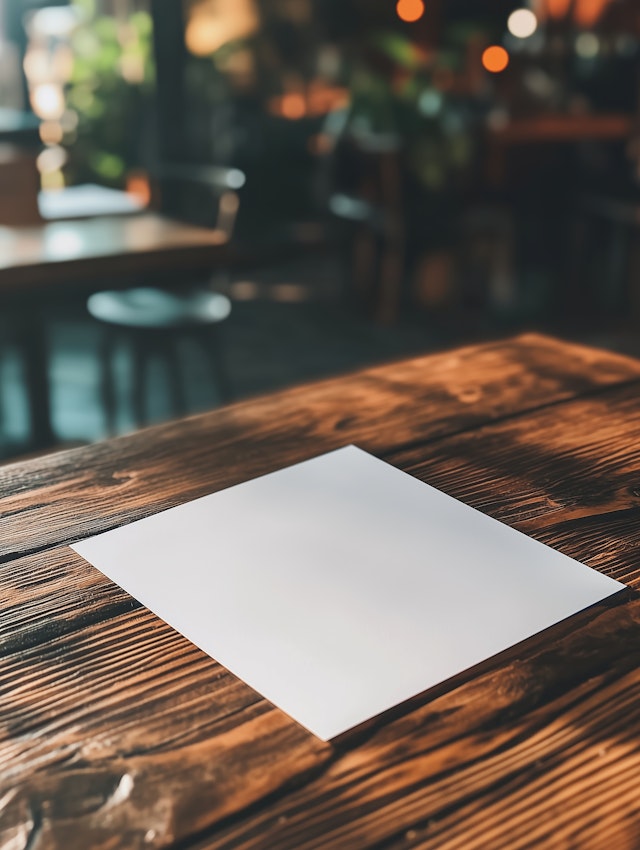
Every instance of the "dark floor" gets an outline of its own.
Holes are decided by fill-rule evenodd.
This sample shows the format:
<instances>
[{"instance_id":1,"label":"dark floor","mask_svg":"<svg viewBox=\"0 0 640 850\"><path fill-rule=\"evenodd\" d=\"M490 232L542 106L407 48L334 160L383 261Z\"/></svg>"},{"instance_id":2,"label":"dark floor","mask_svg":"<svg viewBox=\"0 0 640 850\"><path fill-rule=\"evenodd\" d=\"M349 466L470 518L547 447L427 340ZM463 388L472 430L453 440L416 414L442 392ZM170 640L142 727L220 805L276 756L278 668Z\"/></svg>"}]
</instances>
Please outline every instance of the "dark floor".
<instances>
[{"instance_id":1,"label":"dark floor","mask_svg":"<svg viewBox=\"0 0 640 850\"><path fill-rule=\"evenodd\" d=\"M493 321L485 315L479 317L443 315L413 312L391 327L383 327L346 308L338 290L339 271L334 260L317 258L290 263L226 284L233 298L233 312L222 328L225 360L235 398L242 398L306 381L347 372L372 364L454 346L471 340L500 337L527 327L521 322ZM103 329L86 315L83 304L75 304L51 317L50 330L52 404L54 429L61 444L92 442L107 437L105 414L101 404L99 348ZM22 385L22 368L17 352L6 345L0 358L0 456L6 460L25 453L29 425ZM532 327L590 344L640 356L640 336L621 323L589 321L577 328L550 322ZM198 348L186 339L179 352L189 412L210 409L222 402L207 364ZM125 433L135 428L130 400L130 363L126 349L118 351L115 362L117 393L117 433ZM164 373L159 366L151 371L147 398L151 422L173 416Z\"/></svg>"}]
</instances>

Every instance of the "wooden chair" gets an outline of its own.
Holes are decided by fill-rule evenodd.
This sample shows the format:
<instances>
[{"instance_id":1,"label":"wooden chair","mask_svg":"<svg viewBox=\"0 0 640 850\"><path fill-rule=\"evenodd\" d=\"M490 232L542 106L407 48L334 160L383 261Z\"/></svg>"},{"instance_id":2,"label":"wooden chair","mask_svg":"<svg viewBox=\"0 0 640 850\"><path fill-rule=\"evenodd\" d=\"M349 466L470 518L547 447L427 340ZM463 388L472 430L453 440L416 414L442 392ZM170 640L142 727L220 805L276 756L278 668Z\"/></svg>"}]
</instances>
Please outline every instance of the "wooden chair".
<instances>
[{"instance_id":1,"label":"wooden chair","mask_svg":"<svg viewBox=\"0 0 640 850\"><path fill-rule=\"evenodd\" d=\"M338 175L337 183L348 183L342 191L339 187L329 200L329 209L335 220L343 224L345 264L352 300L379 321L388 324L397 320L400 310L406 265L406 230L402 178L400 141L396 136L368 134L349 138L343 146L342 155L345 161L342 167L343 179Z\"/></svg>"}]
</instances>

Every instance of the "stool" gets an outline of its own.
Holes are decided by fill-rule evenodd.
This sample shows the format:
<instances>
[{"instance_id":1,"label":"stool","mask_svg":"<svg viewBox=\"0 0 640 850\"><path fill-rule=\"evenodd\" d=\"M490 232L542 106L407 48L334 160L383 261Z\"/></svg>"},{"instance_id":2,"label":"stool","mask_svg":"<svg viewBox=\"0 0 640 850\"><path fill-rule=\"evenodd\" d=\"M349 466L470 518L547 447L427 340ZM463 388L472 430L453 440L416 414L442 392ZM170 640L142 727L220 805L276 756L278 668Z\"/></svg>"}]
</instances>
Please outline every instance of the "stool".
<instances>
[{"instance_id":1,"label":"stool","mask_svg":"<svg viewBox=\"0 0 640 850\"><path fill-rule=\"evenodd\" d=\"M86 304L91 317L107 325L101 353L101 381L102 397L109 433L115 433L116 400L113 362L117 338L125 338L132 353L132 409L136 425L141 426L148 421L144 405L145 377L152 359L156 357L165 362L173 414L185 415L187 406L181 379L177 345L181 336L187 336L198 341L206 352L221 399L227 402L231 396L229 381L221 355L218 327L231 313L231 303L225 295L205 289L200 289L178 293L154 288L145 287L116 291L103 291L91 295Z\"/></svg>"}]
</instances>

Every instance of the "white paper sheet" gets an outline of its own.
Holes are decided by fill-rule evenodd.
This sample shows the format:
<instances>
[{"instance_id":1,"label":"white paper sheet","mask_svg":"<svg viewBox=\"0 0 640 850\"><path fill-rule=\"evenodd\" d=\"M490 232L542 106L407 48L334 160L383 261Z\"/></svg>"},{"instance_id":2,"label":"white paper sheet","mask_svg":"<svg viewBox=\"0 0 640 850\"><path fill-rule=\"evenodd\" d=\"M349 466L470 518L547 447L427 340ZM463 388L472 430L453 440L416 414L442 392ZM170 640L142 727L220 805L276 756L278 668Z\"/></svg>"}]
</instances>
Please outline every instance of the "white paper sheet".
<instances>
[{"instance_id":1,"label":"white paper sheet","mask_svg":"<svg viewBox=\"0 0 640 850\"><path fill-rule=\"evenodd\" d=\"M333 452L194 501L75 544L78 553L202 649L320 738L327 740L625 587L620 584L488 517L351 445Z\"/></svg>"}]
</instances>

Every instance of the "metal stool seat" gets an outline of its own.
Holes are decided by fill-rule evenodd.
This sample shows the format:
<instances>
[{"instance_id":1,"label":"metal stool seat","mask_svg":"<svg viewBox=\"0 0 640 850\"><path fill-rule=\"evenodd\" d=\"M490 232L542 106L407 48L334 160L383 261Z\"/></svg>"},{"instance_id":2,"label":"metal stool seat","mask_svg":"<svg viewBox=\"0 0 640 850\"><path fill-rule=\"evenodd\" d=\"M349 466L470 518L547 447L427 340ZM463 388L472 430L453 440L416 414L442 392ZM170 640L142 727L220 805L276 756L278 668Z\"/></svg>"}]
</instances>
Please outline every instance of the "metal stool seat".
<instances>
[{"instance_id":1,"label":"metal stool seat","mask_svg":"<svg viewBox=\"0 0 640 850\"><path fill-rule=\"evenodd\" d=\"M145 402L145 378L152 360L156 358L165 363L173 412L177 416L186 413L187 408L179 360L178 344L181 336L197 340L207 355L221 401L227 401L231 397L229 382L221 354L218 327L231 313L231 302L225 295L205 289L175 292L149 287L142 287L119 291L102 291L89 296L87 308L91 316L107 326L103 339L101 358L101 373L102 395L109 433L115 433L116 395L113 371L115 351L118 339L125 339L132 354L132 390L131 405L136 425L144 425L148 420Z\"/></svg>"}]
</instances>

